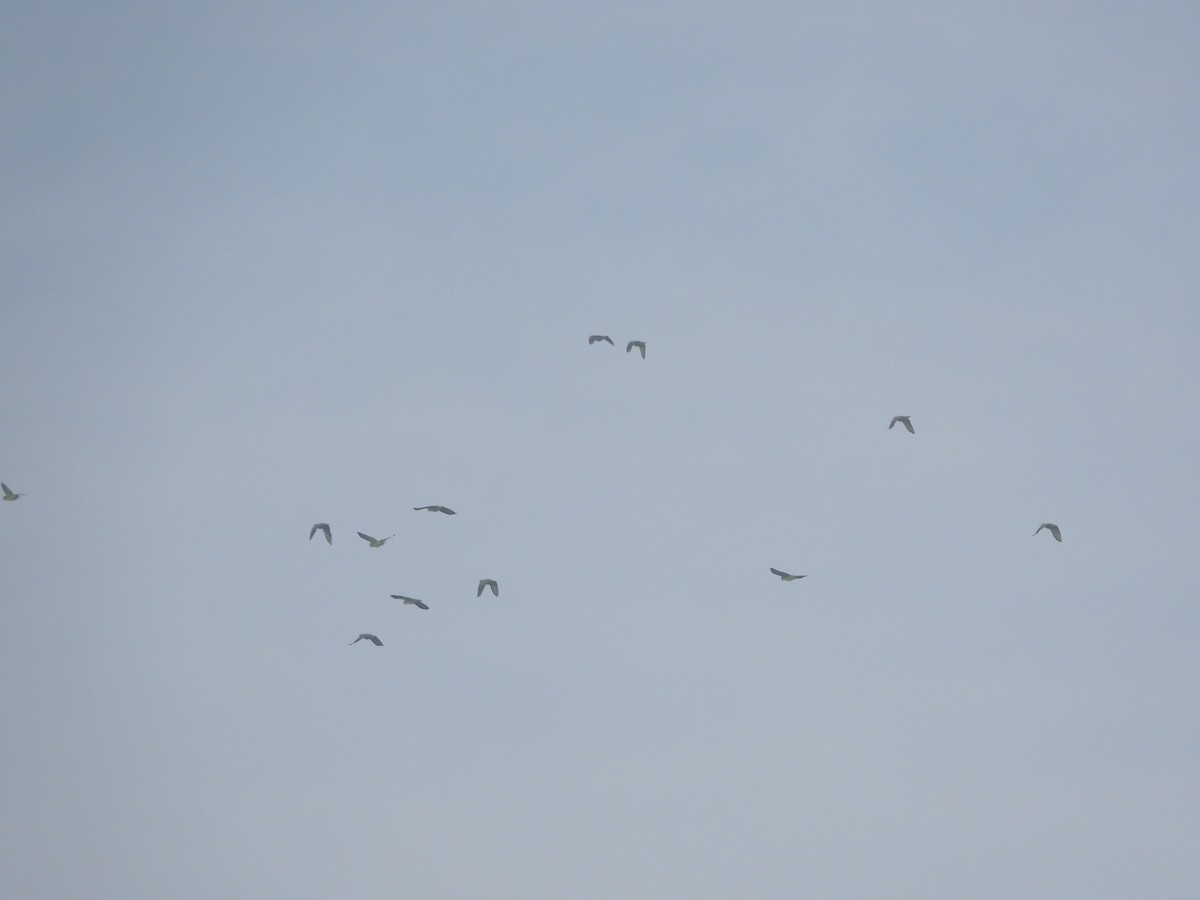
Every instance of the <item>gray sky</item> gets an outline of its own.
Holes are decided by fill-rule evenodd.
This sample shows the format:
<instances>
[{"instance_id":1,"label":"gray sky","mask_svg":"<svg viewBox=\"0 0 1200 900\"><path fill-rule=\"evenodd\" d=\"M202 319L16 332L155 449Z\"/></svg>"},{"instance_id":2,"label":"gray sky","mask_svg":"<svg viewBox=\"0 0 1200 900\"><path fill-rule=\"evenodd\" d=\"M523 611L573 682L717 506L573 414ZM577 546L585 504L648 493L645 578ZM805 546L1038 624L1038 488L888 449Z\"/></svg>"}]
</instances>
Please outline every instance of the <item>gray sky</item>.
<instances>
[{"instance_id":1,"label":"gray sky","mask_svg":"<svg viewBox=\"0 0 1200 900\"><path fill-rule=\"evenodd\" d=\"M0 888L13 897L396 897L1194 897L1200 877L1200 760L1197 472L1200 12L1193 3L651 3L568 4L7 4L0 13L0 309L0 479L28 496L0 508ZM333 524L334 545L306 538L315 521ZM475 598L479 577L497 578L502 596ZM426 598L428 613L388 599L393 592ZM886 427L893 414L911 414L916 434ZM1062 525L1063 544L1033 530L1044 520ZM354 532L396 538L372 551ZM785 585L769 566L810 576ZM456 518L411 511L445 503ZM346 646L364 630L385 644Z\"/></svg>"}]
</instances>

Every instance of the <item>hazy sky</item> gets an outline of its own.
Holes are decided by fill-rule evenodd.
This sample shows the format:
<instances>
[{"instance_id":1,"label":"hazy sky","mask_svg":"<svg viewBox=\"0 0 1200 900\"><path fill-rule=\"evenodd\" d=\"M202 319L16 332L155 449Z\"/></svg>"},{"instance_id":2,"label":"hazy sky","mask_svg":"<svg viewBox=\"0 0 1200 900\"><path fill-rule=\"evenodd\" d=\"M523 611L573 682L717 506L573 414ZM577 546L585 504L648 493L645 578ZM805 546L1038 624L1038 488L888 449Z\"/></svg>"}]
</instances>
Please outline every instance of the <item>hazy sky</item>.
<instances>
[{"instance_id":1,"label":"hazy sky","mask_svg":"<svg viewBox=\"0 0 1200 900\"><path fill-rule=\"evenodd\" d=\"M28 496L0 508L0 894L23 898L730 898L1194 898L1200 882L1199 476L1200 10L1194 2L607 3L9 3L0 8L0 310L0 479ZM316 521L333 525L334 545L306 537ZM480 577L498 579L501 597L474 597ZM910 414L917 434L886 427L894 414ZM427 613L388 598L392 592L425 598ZM1063 543L1033 531L1045 520L1062 525ZM455 518L412 511L425 503L454 507ZM354 532L397 537L372 550ZM809 575L783 584L769 566Z\"/></svg>"}]
</instances>

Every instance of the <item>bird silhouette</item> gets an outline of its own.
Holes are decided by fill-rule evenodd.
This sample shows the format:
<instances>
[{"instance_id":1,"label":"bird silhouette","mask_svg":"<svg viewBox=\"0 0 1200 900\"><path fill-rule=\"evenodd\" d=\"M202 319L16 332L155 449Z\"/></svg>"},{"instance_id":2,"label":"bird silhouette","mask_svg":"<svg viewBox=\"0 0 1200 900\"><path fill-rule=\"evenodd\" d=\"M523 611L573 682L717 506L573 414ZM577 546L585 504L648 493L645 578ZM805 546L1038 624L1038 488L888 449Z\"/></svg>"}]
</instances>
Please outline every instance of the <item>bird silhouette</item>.
<instances>
[{"instance_id":1,"label":"bird silhouette","mask_svg":"<svg viewBox=\"0 0 1200 900\"><path fill-rule=\"evenodd\" d=\"M318 531L322 531L328 544L332 544L331 527L326 523L315 523L310 531L310 542Z\"/></svg>"},{"instance_id":2,"label":"bird silhouette","mask_svg":"<svg viewBox=\"0 0 1200 900\"><path fill-rule=\"evenodd\" d=\"M413 605L423 610L428 610L429 608L422 600L401 595L389 595L394 599L401 599L405 605Z\"/></svg>"},{"instance_id":3,"label":"bird silhouette","mask_svg":"<svg viewBox=\"0 0 1200 900\"><path fill-rule=\"evenodd\" d=\"M615 346L615 344L609 335L590 335L588 341L589 345L599 342L607 342L611 345Z\"/></svg>"},{"instance_id":4,"label":"bird silhouette","mask_svg":"<svg viewBox=\"0 0 1200 900\"><path fill-rule=\"evenodd\" d=\"M805 575L796 575L790 574L772 567L769 571L778 576L784 581L794 581L808 576Z\"/></svg>"},{"instance_id":5,"label":"bird silhouette","mask_svg":"<svg viewBox=\"0 0 1200 900\"><path fill-rule=\"evenodd\" d=\"M367 640L377 646L382 646L383 644L381 640L374 634L363 633L358 636L355 641L349 643L351 646L363 640Z\"/></svg>"},{"instance_id":6,"label":"bird silhouette","mask_svg":"<svg viewBox=\"0 0 1200 900\"><path fill-rule=\"evenodd\" d=\"M415 507L414 510L419 511L423 510L438 513L442 513L448 515L456 515L455 511L447 507L438 505L431 505L429 506Z\"/></svg>"},{"instance_id":7,"label":"bird silhouette","mask_svg":"<svg viewBox=\"0 0 1200 900\"><path fill-rule=\"evenodd\" d=\"M1062 542L1061 530L1057 524L1049 523L1042 523L1034 533L1035 537L1042 529L1048 529L1057 542Z\"/></svg>"},{"instance_id":8,"label":"bird silhouette","mask_svg":"<svg viewBox=\"0 0 1200 900\"><path fill-rule=\"evenodd\" d=\"M901 422L909 432L915 434L915 431L910 420L910 416L894 416L889 425L889 430L894 427L897 422Z\"/></svg>"},{"instance_id":9,"label":"bird silhouette","mask_svg":"<svg viewBox=\"0 0 1200 900\"><path fill-rule=\"evenodd\" d=\"M646 355L646 345L644 341L632 340L627 343L627 353L632 351L632 349L636 347L640 350L641 356L644 360Z\"/></svg>"},{"instance_id":10,"label":"bird silhouette","mask_svg":"<svg viewBox=\"0 0 1200 900\"><path fill-rule=\"evenodd\" d=\"M369 542L370 547L375 548L381 547L395 535L392 535L386 538L381 539L377 539L361 532L357 532L359 537Z\"/></svg>"},{"instance_id":11,"label":"bird silhouette","mask_svg":"<svg viewBox=\"0 0 1200 900\"><path fill-rule=\"evenodd\" d=\"M498 585L496 581L492 579L481 579L479 582L477 592L477 597L481 596L485 588L490 588L494 596L498 596Z\"/></svg>"},{"instance_id":12,"label":"bird silhouette","mask_svg":"<svg viewBox=\"0 0 1200 900\"><path fill-rule=\"evenodd\" d=\"M0 487L3 491L3 501L14 501L23 496L23 493L14 493L6 484L0 483Z\"/></svg>"}]
</instances>

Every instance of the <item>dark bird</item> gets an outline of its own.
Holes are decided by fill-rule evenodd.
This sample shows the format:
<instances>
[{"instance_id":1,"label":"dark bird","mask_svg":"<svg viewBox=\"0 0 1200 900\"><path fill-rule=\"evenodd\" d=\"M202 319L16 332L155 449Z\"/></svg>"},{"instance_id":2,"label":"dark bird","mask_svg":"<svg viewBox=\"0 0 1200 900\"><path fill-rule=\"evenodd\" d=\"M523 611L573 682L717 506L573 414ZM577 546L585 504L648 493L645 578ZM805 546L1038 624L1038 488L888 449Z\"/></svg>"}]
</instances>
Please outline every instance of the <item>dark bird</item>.
<instances>
[{"instance_id":1,"label":"dark bird","mask_svg":"<svg viewBox=\"0 0 1200 900\"><path fill-rule=\"evenodd\" d=\"M14 501L23 496L23 493L14 493L6 484L0 483L0 487L3 491L3 501Z\"/></svg>"},{"instance_id":2,"label":"dark bird","mask_svg":"<svg viewBox=\"0 0 1200 900\"><path fill-rule=\"evenodd\" d=\"M790 574L772 567L770 572L778 576L784 581L794 581L808 576L805 575L796 575Z\"/></svg>"},{"instance_id":3,"label":"dark bird","mask_svg":"<svg viewBox=\"0 0 1200 900\"><path fill-rule=\"evenodd\" d=\"M390 536L382 539L376 539L368 535L361 532L357 532L359 537L369 542L370 547L375 548L381 547L395 535Z\"/></svg>"},{"instance_id":4,"label":"dark bird","mask_svg":"<svg viewBox=\"0 0 1200 900\"><path fill-rule=\"evenodd\" d=\"M377 646L382 646L383 644L381 640L374 634L363 633L358 636L355 641L349 643L351 645L355 644L363 640L367 640Z\"/></svg>"},{"instance_id":5,"label":"dark bird","mask_svg":"<svg viewBox=\"0 0 1200 900\"><path fill-rule=\"evenodd\" d=\"M477 597L481 596L485 588L490 588L494 596L498 596L498 585L496 581L491 579L481 579L479 582L477 592Z\"/></svg>"},{"instance_id":6,"label":"dark bird","mask_svg":"<svg viewBox=\"0 0 1200 900\"><path fill-rule=\"evenodd\" d=\"M915 434L915 431L910 420L910 416L894 416L889 425L889 430L894 427L897 422L901 422L909 432Z\"/></svg>"},{"instance_id":7,"label":"dark bird","mask_svg":"<svg viewBox=\"0 0 1200 900\"><path fill-rule=\"evenodd\" d=\"M429 608L422 600L401 595L389 595L394 599L398 599L402 600L404 604L410 605L414 605L423 610L428 610Z\"/></svg>"},{"instance_id":8,"label":"dark bird","mask_svg":"<svg viewBox=\"0 0 1200 900\"><path fill-rule=\"evenodd\" d=\"M1048 529L1053 536L1058 542L1062 542L1061 530L1057 524L1049 523L1042 523L1034 533L1035 537L1042 529Z\"/></svg>"},{"instance_id":9,"label":"dark bird","mask_svg":"<svg viewBox=\"0 0 1200 900\"><path fill-rule=\"evenodd\" d=\"M645 359L646 353L646 345L644 341L632 340L627 343L627 353L632 351L635 347L639 349L643 359Z\"/></svg>"},{"instance_id":10,"label":"dark bird","mask_svg":"<svg viewBox=\"0 0 1200 900\"><path fill-rule=\"evenodd\" d=\"M606 335L590 335L588 341L589 345L599 342L607 342L611 345L616 346L610 336Z\"/></svg>"},{"instance_id":11,"label":"dark bird","mask_svg":"<svg viewBox=\"0 0 1200 900\"><path fill-rule=\"evenodd\" d=\"M456 515L455 511L447 507L438 505L431 505L429 506L415 507L414 510L418 511L425 510L436 513L442 513L448 515Z\"/></svg>"},{"instance_id":12,"label":"dark bird","mask_svg":"<svg viewBox=\"0 0 1200 900\"><path fill-rule=\"evenodd\" d=\"M322 531L328 544L332 544L331 528L329 524L325 523L318 523L313 525L310 531L310 542L318 531Z\"/></svg>"}]
</instances>

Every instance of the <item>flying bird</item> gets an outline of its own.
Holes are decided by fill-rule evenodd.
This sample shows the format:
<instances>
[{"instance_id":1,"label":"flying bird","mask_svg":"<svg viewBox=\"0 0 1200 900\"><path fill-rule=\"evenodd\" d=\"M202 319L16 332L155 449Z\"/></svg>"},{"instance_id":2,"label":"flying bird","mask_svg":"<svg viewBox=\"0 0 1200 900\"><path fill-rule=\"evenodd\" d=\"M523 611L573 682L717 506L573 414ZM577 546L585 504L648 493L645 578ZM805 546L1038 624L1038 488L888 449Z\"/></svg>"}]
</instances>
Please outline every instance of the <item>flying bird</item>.
<instances>
[{"instance_id":1,"label":"flying bird","mask_svg":"<svg viewBox=\"0 0 1200 900\"><path fill-rule=\"evenodd\" d=\"M326 523L315 523L310 531L310 542L318 531L322 531L328 544L332 544L331 527Z\"/></svg>"},{"instance_id":2,"label":"flying bird","mask_svg":"<svg viewBox=\"0 0 1200 900\"><path fill-rule=\"evenodd\" d=\"M455 511L447 507L438 505L432 505L428 506L416 507L413 510L418 511L425 510L436 513L442 513L448 515L456 515Z\"/></svg>"},{"instance_id":3,"label":"flying bird","mask_svg":"<svg viewBox=\"0 0 1200 900\"><path fill-rule=\"evenodd\" d=\"M637 347L640 351L642 358L645 359L646 353L646 345L644 341L632 340L627 343L627 353L632 351L633 348Z\"/></svg>"},{"instance_id":4,"label":"flying bird","mask_svg":"<svg viewBox=\"0 0 1200 900\"><path fill-rule=\"evenodd\" d=\"M394 599L401 599L405 605L414 605L423 610L428 610L429 608L422 600L401 595L389 595Z\"/></svg>"},{"instance_id":5,"label":"flying bird","mask_svg":"<svg viewBox=\"0 0 1200 900\"><path fill-rule=\"evenodd\" d=\"M383 644L381 640L374 634L363 633L358 636L355 641L349 643L351 645L355 644L363 640L367 640L377 646L382 646Z\"/></svg>"},{"instance_id":6,"label":"flying bird","mask_svg":"<svg viewBox=\"0 0 1200 900\"><path fill-rule=\"evenodd\" d=\"M3 500L8 501L14 501L23 496L23 493L14 493L6 484L0 483L0 487L3 491Z\"/></svg>"},{"instance_id":7,"label":"flying bird","mask_svg":"<svg viewBox=\"0 0 1200 900\"><path fill-rule=\"evenodd\" d=\"M894 427L897 422L901 422L909 432L915 434L915 431L910 420L910 416L894 416L889 425L889 430Z\"/></svg>"},{"instance_id":8,"label":"flying bird","mask_svg":"<svg viewBox=\"0 0 1200 900\"><path fill-rule=\"evenodd\" d=\"M805 575L798 575L790 574L772 567L769 571L778 576L784 581L794 581L808 576Z\"/></svg>"},{"instance_id":9,"label":"flying bird","mask_svg":"<svg viewBox=\"0 0 1200 900\"><path fill-rule=\"evenodd\" d=\"M395 535L390 536L382 539L376 539L368 535L361 532L357 532L359 537L369 542L370 547L375 548L381 547Z\"/></svg>"},{"instance_id":10,"label":"flying bird","mask_svg":"<svg viewBox=\"0 0 1200 900\"><path fill-rule=\"evenodd\" d=\"M479 582L477 592L477 597L481 596L485 588L490 588L494 596L498 596L498 585L496 581L492 579L481 579Z\"/></svg>"},{"instance_id":11,"label":"flying bird","mask_svg":"<svg viewBox=\"0 0 1200 900\"><path fill-rule=\"evenodd\" d=\"M1062 542L1061 532L1059 527L1057 524L1049 523L1042 523L1034 534L1035 535L1044 529L1048 529L1053 536L1058 542Z\"/></svg>"},{"instance_id":12,"label":"flying bird","mask_svg":"<svg viewBox=\"0 0 1200 900\"><path fill-rule=\"evenodd\" d=\"M615 346L615 344L609 335L590 335L588 341L589 345L599 342L607 342L611 345Z\"/></svg>"}]
</instances>

